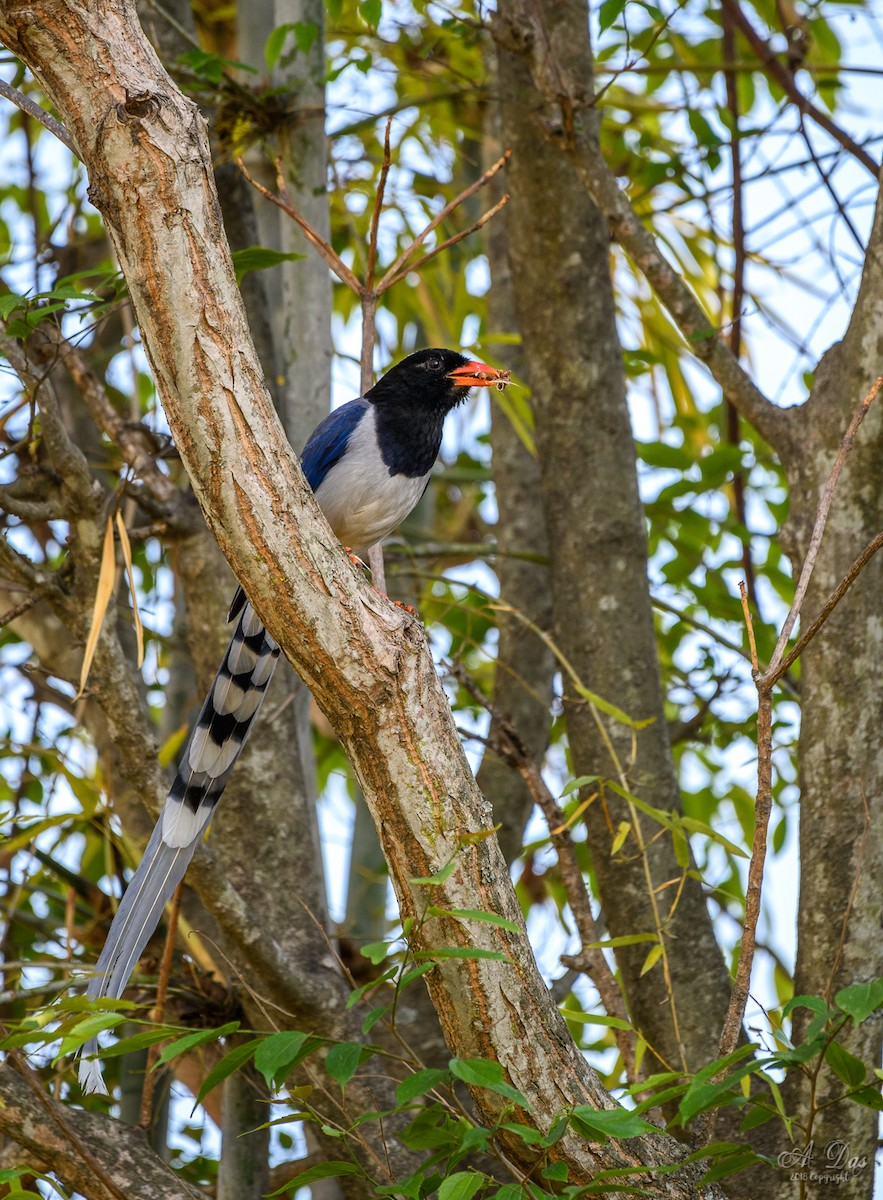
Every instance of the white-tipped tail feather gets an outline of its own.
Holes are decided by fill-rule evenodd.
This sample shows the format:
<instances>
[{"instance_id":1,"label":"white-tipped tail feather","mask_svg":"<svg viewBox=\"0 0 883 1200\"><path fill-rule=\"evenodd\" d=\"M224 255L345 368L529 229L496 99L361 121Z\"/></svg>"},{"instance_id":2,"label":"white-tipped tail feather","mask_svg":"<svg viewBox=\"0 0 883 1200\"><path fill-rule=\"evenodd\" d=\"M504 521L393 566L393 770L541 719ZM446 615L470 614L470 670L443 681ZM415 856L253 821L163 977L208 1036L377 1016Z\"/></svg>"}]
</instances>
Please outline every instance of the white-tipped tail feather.
<instances>
[{"instance_id":1,"label":"white-tipped tail feather","mask_svg":"<svg viewBox=\"0 0 883 1200\"><path fill-rule=\"evenodd\" d=\"M230 609L230 620L239 615L237 628L181 757L181 766L140 863L120 903L86 993L88 998L120 997L139 958L158 923L164 907L182 879L248 735L278 659L278 646L267 634L240 588ZM97 1038L85 1043L79 1068L79 1081L84 1092L106 1092L98 1062L84 1060L99 1051Z\"/></svg>"}]
</instances>

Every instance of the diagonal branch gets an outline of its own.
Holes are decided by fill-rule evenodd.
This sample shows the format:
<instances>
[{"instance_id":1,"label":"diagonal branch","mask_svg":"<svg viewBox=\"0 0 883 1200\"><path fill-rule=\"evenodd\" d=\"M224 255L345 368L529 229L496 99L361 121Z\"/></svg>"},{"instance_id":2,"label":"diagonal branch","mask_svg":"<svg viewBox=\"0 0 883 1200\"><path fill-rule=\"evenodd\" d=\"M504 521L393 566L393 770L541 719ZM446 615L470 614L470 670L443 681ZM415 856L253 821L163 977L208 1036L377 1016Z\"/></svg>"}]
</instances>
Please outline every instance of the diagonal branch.
<instances>
[{"instance_id":1,"label":"diagonal branch","mask_svg":"<svg viewBox=\"0 0 883 1200\"><path fill-rule=\"evenodd\" d=\"M76 156L80 157L75 143L63 124L23 93L0 78L0 95L10 101L23 112L35 119L57 138L60 142Z\"/></svg>"},{"instance_id":2,"label":"diagonal branch","mask_svg":"<svg viewBox=\"0 0 883 1200\"><path fill-rule=\"evenodd\" d=\"M790 455L792 441L790 412L774 406L740 365L686 283L666 259L651 232L645 226L604 159L598 139L591 134L585 110L591 102L585 91L585 80L574 77L551 51L552 42L543 23L543 12L540 6L511 5L508 16L497 15L492 22L492 34L501 46L524 57L535 87L551 110L561 116L548 131L567 158L598 210L605 216L611 234L662 301L695 357L706 366L726 397L783 459Z\"/></svg>"},{"instance_id":3,"label":"diagonal branch","mask_svg":"<svg viewBox=\"0 0 883 1200\"><path fill-rule=\"evenodd\" d=\"M875 160L828 116L814 105L798 88L793 73L781 62L765 40L754 28L746 14L742 10L736 0L722 0L723 8L745 38L771 78L780 86L802 114L808 116L873 174L876 180L880 170L880 163Z\"/></svg>"},{"instance_id":4,"label":"diagonal branch","mask_svg":"<svg viewBox=\"0 0 883 1200\"><path fill-rule=\"evenodd\" d=\"M92 1200L193 1200L201 1194L192 1189L154 1154L141 1131L113 1120L102 1114L75 1110L50 1098L35 1079L33 1088L23 1076L7 1066L0 1074L0 1132L21 1147L29 1162L52 1171L69 1191L80 1193Z\"/></svg>"},{"instance_id":5,"label":"diagonal branch","mask_svg":"<svg viewBox=\"0 0 883 1200\"><path fill-rule=\"evenodd\" d=\"M883 386L883 374L875 381L855 411L843 439L822 494L807 553L795 591L792 603L782 627L769 665L762 681L765 686L771 686L770 679L780 671L784 650L800 611L816 561L839 477L846 458L852 447L856 435L871 405Z\"/></svg>"}]
</instances>

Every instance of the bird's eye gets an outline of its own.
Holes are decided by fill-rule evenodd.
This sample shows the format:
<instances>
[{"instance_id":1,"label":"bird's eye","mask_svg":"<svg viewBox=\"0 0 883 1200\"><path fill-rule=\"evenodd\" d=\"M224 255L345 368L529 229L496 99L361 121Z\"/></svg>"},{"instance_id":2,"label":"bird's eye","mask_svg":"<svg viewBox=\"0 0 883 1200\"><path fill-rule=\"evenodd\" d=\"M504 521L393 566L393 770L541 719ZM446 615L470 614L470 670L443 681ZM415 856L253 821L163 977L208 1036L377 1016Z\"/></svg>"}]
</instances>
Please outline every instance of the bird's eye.
<instances>
[{"instance_id":1,"label":"bird's eye","mask_svg":"<svg viewBox=\"0 0 883 1200\"><path fill-rule=\"evenodd\" d=\"M428 369L432 371L437 371L441 370L444 364L441 356L437 355L433 355L428 359L426 364Z\"/></svg>"}]
</instances>

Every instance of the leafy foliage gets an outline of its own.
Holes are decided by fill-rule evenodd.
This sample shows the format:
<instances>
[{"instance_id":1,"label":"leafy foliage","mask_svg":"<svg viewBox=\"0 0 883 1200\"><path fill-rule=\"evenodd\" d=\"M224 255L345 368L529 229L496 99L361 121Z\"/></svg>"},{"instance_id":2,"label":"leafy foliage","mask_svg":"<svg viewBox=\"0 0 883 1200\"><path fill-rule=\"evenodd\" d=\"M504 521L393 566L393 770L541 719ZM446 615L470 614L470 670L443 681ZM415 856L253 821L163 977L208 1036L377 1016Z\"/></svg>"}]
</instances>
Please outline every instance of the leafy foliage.
<instances>
[{"instance_id":1,"label":"leafy foliage","mask_svg":"<svg viewBox=\"0 0 883 1200\"><path fill-rule=\"evenodd\" d=\"M666 706L682 785L684 816L663 813L602 774L572 778L565 727L556 708L548 717L546 762L582 867L591 882L583 819L587 807L616 789L675 844L680 868L699 872L719 913L741 923L754 813L746 762L753 760L754 718L737 583L748 564L756 584L758 655L768 662L780 614L794 592L791 571L775 535L788 510L783 470L757 435L742 425L733 439L720 400L690 364L688 349L643 281L615 251L612 258L626 371L632 388ZM568 1128L587 1140L640 1137L664 1105L679 1127L723 1106L740 1109L744 1133L770 1119L791 1126L780 1095L783 1071L815 1072L827 1062L843 1085L841 1100L880 1109L879 1070L849 1054L837 1037L883 1008L883 982L856 983L833 998L795 996L787 953L772 946L773 995L764 1051L750 1045L688 1077L669 1071L629 1086L615 1037L630 1025L604 1012L592 990L577 983L564 1011L571 1030L606 1081L632 1106L600 1111L581 1106L540 1132L522 1120L530 1105L494 1061L473 1058L428 1068L404 1050L395 1114L363 1113L343 1130L322 1107L312 1075L319 1071L345 1096L362 1073L393 1062L389 1048L292 1029L260 1034L211 1012L193 1028L138 1022L107 1051L111 1059L161 1044L160 1065L216 1044L219 1055L196 1089L200 1103L236 1071L252 1069L286 1108L282 1123L311 1122L344 1150L285 1186L366 1173L357 1145L356 1122L406 1117L403 1142L426 1157L410 1179L395 1182L395 1195L467 1200L474 1196L576 1195L554 1154ZM112 892L134 856L107 811L114 784L75 724L73 687L29 671L26 635L4 622L0 663L9 704L1 712L0 785L5 837L4 1048L30 1051L47 1081L64 1069L63 1058L100 1030L120 1031L132 1015L127 1005L84 1015L72 1000L58 1000L73 967L95 961ZM327 79L331 97L331 243L359 275L365 271L387 112L395 118L378 270L389 267L424 224L479 174L491 89L486 14L481 6L382 5L379 0L337 0L327 5ZM732 323L733 245L726 215L733 113L723 101L720 13L695 4L668 11L636 0L604 0L595 15L604 151L640 213L719 329ZM176 487L186 486L166 433L120 276L108 261L105 235L75 164L49 171L48 137L13 109L4 112L7 141L18 148L17 177L0 185L0 317L13 341L57 330L86 354L120 420L136 428L156 469ZM487 413L476 410L462 423L462 453L448 459L408 528L394 579L418 606L436 648L469 671L479 696L493 697L500 621ZM465 240L391 292L379 323L379 363L423 343L499 348L519 333L488 326L486 249L478 237ZM269 141L289 98L265 83L263 69L299 62L316 45L317 25L297 20L280 25L267 41L263 65L246 65L229 56L222 28L173 64L178 79L208 111L224 154ZM76 515L59 505L40 442L45 433L28 391L13 382L5 390L1 415L5 540L40 573L65 571L78 530ZM785 256L773 235L752 250L742 333L749 355L777 328L777 388L800 395L826 333L798 334L788 309L796 290L817 297L817 326L856 278L838 281L834 252ZM129 530L147 656L141 677L159 727L169 660L174 586L168 533L142 509L138 536ZM354 978L350 1004L364 1006L363 1035L393 1029L401 993L449 959L495 953L444 944L413 954L406 945L414 929L394 926L382 939L359 946L371 976ZM785 97L738 38L740 134L759 187L775 177L787 193L803 164L800 146L772 167L766 145L784 123ZM546 829L531 826L522 859L520 900L556 954L574 948L572 914ZM840 116L848 98L839 8L822 3L800 18L806 77L816 82L814 100ZM788 859L794 824L796 667L776 703L773 858ZM130 495L132 475L116 443L96 430L75 397L65 414L78 430L105 503ZM470 1164L473 1154L494 1154L513 1137L537 1148L537 1182L503 1184ZM319 787L332 802L345 803L339 779L348 769L329 729L315 729ZM535 453L529 397L524 387L500 399L493 420L511 420L523 444ZM335 287L335 324L341 361L352 358L357 299ZM460 1087L490 1089L506 1103L497 1128L478 1125ZM234 256L238 279L300 257L256 244ZM480 744L487 717L475 695L459 684L451 689L457 718ZM709 1182L756 1160L747 1144L707 1149ZM593 680L568 681L608 719L638 730L642 715L616 710ZM644 971L661 970L663 947L656 930L635 930L631 944L647 943ZM610 855L634 852L632 821L610 830ZM800 1007L812 1014L803 1040L792 1044L788 1018ZM497 914L460 910L457 919L506 926ZM478 215L467 209L434 237L446 236ZM440 912L433 904L430 876L421 929ZM162 730L170 755L187 723ZM806 217L812 245L819 249L821 218ZM626 939L600 939L593 948L617 951ZM721 936L730 954L736 939L727 924Z\"/></svg>"}]
</instances>

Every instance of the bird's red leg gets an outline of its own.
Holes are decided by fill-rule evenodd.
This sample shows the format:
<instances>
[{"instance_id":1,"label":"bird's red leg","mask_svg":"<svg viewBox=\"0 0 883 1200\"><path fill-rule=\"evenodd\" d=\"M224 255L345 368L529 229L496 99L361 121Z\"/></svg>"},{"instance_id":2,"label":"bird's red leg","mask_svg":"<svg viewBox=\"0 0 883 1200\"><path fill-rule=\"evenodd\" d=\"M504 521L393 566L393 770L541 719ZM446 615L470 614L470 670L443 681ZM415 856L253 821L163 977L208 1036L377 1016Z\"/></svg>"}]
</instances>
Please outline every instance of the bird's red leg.
<instances>
[{"instance_id":1,"label":"bird's red leg","mask_svg":"<svg viewBox=\"0 0 883 1200\"><path fill-rule=\"evenodd\" d=\"M413 607L401 601L392 600L388 595L372 584L377 592L384 597L413 616L417 616L417 610ZM366 570L370 569L367 564L354 553L350 547L344 546L344 549L347 555L354 564Z\"/></svg>"}]
</instances>

